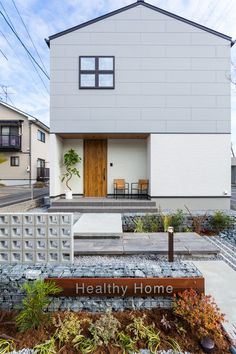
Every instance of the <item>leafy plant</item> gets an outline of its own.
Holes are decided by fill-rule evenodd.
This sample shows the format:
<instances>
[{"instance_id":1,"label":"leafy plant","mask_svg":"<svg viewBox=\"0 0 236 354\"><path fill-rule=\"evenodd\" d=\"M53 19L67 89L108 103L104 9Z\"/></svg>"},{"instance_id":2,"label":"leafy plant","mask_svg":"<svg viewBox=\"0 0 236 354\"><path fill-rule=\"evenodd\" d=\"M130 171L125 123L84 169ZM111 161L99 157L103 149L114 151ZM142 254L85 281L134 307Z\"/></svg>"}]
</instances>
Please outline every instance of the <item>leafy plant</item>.
<instances>
[{"instance_id":1,"label":"leafy plant","mask_svg":"<svg viewBox=\"0 0 236 354\"><path fill-rule=\"evenodd\" d=\"M172 214L171 217L171 226L175 227L174 228L174 231L178 231L177 232L181 231L181 225L183 228L184 219L185 219L183 210L179 209L177 209L176 213Z\"/></svg>"},{"instance_id":2,"label":"leafy plant","mask_svg":"<svg viewBox=\"0 0 236 354\"><path fill-rule=\"evenodd\" d=\"M170 337L166 337L164 341L170 348L171 349L175 352L173 353L181 353L182 351L182 350L177 341L174 339Z\"/></svg>"},{"instance_id":3,"label":"leafy plant","mask_svg":"<svg viewBox=\"0 0 236 354\"><path fill-rule=\"evenodd\" d=\"M59 314L57 317L57 321L54 317L53 319L53 323L56 328L55 336L59 341L59 346L63 345L67 343L73 338L81 332L81 322L76 315L72 312L67 312L64 319L62 320Z\"/></svg>"},{"instance_id":4,"label":"leafy plant","mask_svg":"<svg viewBox=\"0 0 236 354\"><path fill-rule=\"evenodd\" d=\"M193 215L186 205L185 207L191 217L193 226L193 229L196 233L201 234L203 227L203 225L208 216L207 212L201 215Z\"/></svg>"},{"instance_id":5,"label":"leafy plant","mask_svg":"<svg viewBox=\"0 0 236 354\"><path fill-rule=\"evenodd\" d=\"M127 354L134 353L136 350L136 341L132 339L130 335L127 334L122 331L117 334L118 345L122 350L123 348L123 354Z\"/></svg>"},{"instance_id":6,"label":"leafy plant","mask_svg":"<svg viewBox=\"0 0 236 354\"><path fill-rule=\"evenodd\" d=\"M156 332L154 326L154 325L152 326L148 326L147 329L147 337L148 349L150 350L151 354L155 354L157 351L160 345L161 341L160 336L160 332Z\"/></svg>"},{"instance_id":7,"label":"leafy plant","mask_svg":"<svg viewBox=\"0 0 236 354\"><path fill-rule=\"evenodd\" d=\"M37 329L45 320L46 315L44 311L50 302L49 297L51 295L55 295L61 292L60 288L56 286L54 282L45 282L42 280L37 280L33 282L27 282L23 284L22 289L26 292L26 296L23 300L23 309L16 318L16 323L20 331L23 332L29 329Z\"/></svg>"},{"instance_id":8,"label":"leafy plant","mask_svg":"<svg viewBox=\"0 0 236 354\"><path fill-rule=\"evenodd\" d=\"M90 325L89 330L93 337L97 345L101 345L103 344L107 345L110 341L115 339L119 329L121 325L119 321L112 315L111 311L108 311L107 313L103 315L94 323Z\"/></svg>"},{"instance_id":9,"label":"leafy plant","mask_svg":"<svg viewBox=\"0 0 236 354\"><path fill-rule=\"evenodd\" d=\"M137 341L141 340L146 339L147 335L147 329L144 323L144 320L145 316L141 317L135 317L133 318L133 322L129 325L127 327L128 330L133 334L136 341Z\"/></svg>"},{"instance_id":10,"label":"leafy plant","mask_svg":"<svg viewBox=\"0 0 236 354\"><path fill-rule=\"evenodd\" d=\"M217 211L211 216L209 222L211 226L217 233L223 230L228 228L232 225L232 221L230 216L220 211Z\"/></svg>"},{"instance_id":11,"label":"leafy plant","mask_svg":"<svg viewBox=\"0 0 236 354\"><path fill-rule=\"evenodd\" d=\"M166 314L164 315L163 316L160 322L161 322L161 324L165 329L166 330L171 329L171 324L169 320L168 321L167 316Z\"/></svg>"},{"instance_id":12,"label":"leafy plant","mask_svg":"<svg viewBox=\"0 0 236 354\"><path fill-rule=\"evenodd\" d=\"M144 231L147 232L157 232L159 227L159 223L158 216L156 215L146 215L142 218L144 225Z\"/></svg>"},{"instance_id":13,"label":"leafy plant","mask_svg":"<svg viewBox=\"0 0 236 354\"><path fill-rule=\"evenodd\" d=\"M134 232L137 233L143 233L144 231L144 226L143 222L141 218L137 218L139 219L134 220L135 227Z\"/></svg>"},{"instance_id":14,"label":"leafy plant","mask_svg":"<svg viewBox=\"0 0 236 354\"><path fill-rule=\"evenodd\" d=\"M81 351L82 354L87 354L92 353L96 350L97 346L96 341L93 339L87 338L83 335L82 334L78 334L74 339L73 341L72 341L76 349Z\"/></svg>"},{"instance_id":15,"label":"leafy plant","mask_svg":"<svg viewBox=\"0 0 236 354\"><path fill-rule=\"evenodd\" d=\"M167 232L168 231L168 227L172 225L171 224L172 219L171 215L165 214L166 215L162 215L162 220L164 232Z\"/></svg>"},{"instance_id":16,"label":"leafy plant","mask_svg":"<svg viewBox=\"0 0 236 354\"><path fill-rule=\"evenodd\" d=\"M13 340L1 339L0 337L0 353L3 354L9 353L15 350L15 345Z\"/></svg>"},{"instance_id":17,"label":"leafy plant","mask_svg":"<svg viewBox=\"0 0 236 354\"><path fill-rule=\"evenodd\" d=\"M160 332L156 332L154 327L154 323L153 325L145 325L144 321L145 317L145 316L141 317L133 318L133 322L126 328L132 333L133 333L135 341L144 340L147 344L149 351L154 354L157 350L160 345L161 341L160 336Z\"/></svg>"},{"instance_id":18,"label":"leafy plant","mask_svg":"<svg viewBox=\"0 0 236 354\"><path fill-rule=\"evenodd\" d=\"M34 352L34 354L56 354L57 352L55 344L55 340L52 336L52 338L41 344L37 345L33 348Z\"/></svg>"},{"instance_id":19,"label":"leafy plant","mask_svg":"<svg viewBox=\"0 0 236 354\"><path fill-rule=\"evenodd\" d=\"M63 183L65 179L66 183L66 185L69 190L72 190L70 186L69 187L69 183L73 176L76 176L80 178L80 172L77 168L76 165L81 162L82 159L81 158L75 150L71 149L64 155L64 164L66 171L63 175L61 180Z\"/></svg>"},{"instance_id":20,"label":"leafy plant","mask_svg":"<svg viewBox=\"0 0 236 354\"><path fill-rule=\"evenodd\" d=\"M197 292L191 289L178 294L178 299L176 296L173 306L174 313L179 316L183 318L188 324L192 330L196 331L199 337L210 336L214 338L222 336L221 324L224 320L224 315L221 313L219 308L216 304L211 296L207 296L203 294L197 294Z\"/></svg>"}]
</instances>

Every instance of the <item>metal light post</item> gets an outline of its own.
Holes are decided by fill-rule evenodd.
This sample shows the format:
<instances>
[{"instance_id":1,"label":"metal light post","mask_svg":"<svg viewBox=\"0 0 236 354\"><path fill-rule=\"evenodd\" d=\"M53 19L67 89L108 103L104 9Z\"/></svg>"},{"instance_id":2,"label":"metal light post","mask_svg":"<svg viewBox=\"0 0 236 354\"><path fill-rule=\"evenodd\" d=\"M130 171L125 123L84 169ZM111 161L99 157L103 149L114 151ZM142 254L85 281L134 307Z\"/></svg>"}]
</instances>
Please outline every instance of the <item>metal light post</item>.
<instances>
[{"instance_id":1,"label":"metal light post","mask_svg":"<svg viewBox=\"0 0 236 354\"><path fill-rule=\"evenodd\" d=\"M168 260L169 262L173 262L174 260L174 228L172 227L168 227L168 256Z\"/></svg>"}]
</instances>

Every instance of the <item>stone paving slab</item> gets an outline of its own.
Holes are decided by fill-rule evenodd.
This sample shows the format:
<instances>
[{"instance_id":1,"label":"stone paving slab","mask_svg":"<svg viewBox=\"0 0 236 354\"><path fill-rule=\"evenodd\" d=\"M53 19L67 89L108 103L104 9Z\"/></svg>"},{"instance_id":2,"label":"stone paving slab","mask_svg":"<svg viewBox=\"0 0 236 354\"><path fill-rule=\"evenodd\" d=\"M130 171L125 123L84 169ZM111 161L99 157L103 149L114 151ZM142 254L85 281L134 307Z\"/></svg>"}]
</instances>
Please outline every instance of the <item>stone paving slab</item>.
<instances>
[{"instance_id":1,"label":"stone paving slab","mask_svg":"<svg viewBox=\"0 0 236 354\"><path fill-rule=\"evenodd\" d=\"M163 255L167 254L168 248L168 237L163 233L149 234L127 233L123 233L119 239L108 239L110 238L102 239L75 239L75 255L81 255L92 254L96 255L109 254L146 254L159 254ZM174 247L176 254L190 254L199 255L204 254L214 255L219 254L219 250L216 246L212 244L206 239L194 233L185 233L187 234L176 233Z\"/></svg>"}]
</instances>

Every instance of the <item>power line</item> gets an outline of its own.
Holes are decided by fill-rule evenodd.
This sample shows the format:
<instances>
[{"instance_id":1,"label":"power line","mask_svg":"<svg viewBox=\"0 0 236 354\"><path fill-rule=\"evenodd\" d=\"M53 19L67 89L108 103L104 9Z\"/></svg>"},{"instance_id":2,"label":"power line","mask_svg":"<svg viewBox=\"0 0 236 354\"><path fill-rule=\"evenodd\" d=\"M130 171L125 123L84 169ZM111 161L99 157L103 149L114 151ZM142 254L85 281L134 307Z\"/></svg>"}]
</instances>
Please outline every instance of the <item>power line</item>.
<instances>
[{"instance_id":1,"label":"power line","mask_svg":"<svg viewBox=\"0 0 236 354\"><path fill-rule=\"evenodd\" d=\"M11 44L10 42L1 30L0 31L0 32L5 39L9 46L12 50L15 55L21 64L24 66L25 64L21 59L20 55L19 57L15 49ZM44 87L48 94L49 94L49 92L42 79L37 69L34 65L34 64L29 56L29 60L30 59L33 66L37 74L42 82ZM32 79L37 86L37 83L31 71L29 71L29 73Z\"/></svg>"},{"instance_id":2,"label":"power line","mask_svg":"<svg viewBox=\"0 0 236 354\"><path fill-rule=\"evenodd\" d=\"M15 30L14 26L9 16L8 15L6 10L1 1L2 0L0 0L0 4L3 10L4 11L9 22L12 26L14 30Z\"/></svg>"},{"instance_id":3,"label":"power line","mask_svg":"<svg viewBox=\"0 0 236 354\"><path fill-rule=\"evenodd\" d=\"M1 49L0 50L0 51L4 58L8 61L8 58L7 57Z\"/></svg>"},{"instance_id":4,"label":"power line","mask_svg":"<svg viewBox=\"0 0 236 354\"><path fill-rule=\"evenodd\" d=\"M10 27L11 30L15 35L20 42L23 47L26 51L33 61L43 73L48 79L49 81L50 79L48 75L45 71L36 60L31 53L27 48L17 33L9 22L6 17L2 12L1 10L0 13L9 27Z\"/></svg>"},{"instance_id":5,"label":"power line","mask_svg":"<svg viewBox=\"0 0 236 354\"><path fill-rule=\"evenodd\" d=\"M36 52L43 67L45 71L46 72L47 72L46 68L40 55L37 49L31 36L23 19L20 13L14 0L12 0L12 2L16 10L16 11L18 14L25 29L32 44Z\"/></svg>"}]
</instances>

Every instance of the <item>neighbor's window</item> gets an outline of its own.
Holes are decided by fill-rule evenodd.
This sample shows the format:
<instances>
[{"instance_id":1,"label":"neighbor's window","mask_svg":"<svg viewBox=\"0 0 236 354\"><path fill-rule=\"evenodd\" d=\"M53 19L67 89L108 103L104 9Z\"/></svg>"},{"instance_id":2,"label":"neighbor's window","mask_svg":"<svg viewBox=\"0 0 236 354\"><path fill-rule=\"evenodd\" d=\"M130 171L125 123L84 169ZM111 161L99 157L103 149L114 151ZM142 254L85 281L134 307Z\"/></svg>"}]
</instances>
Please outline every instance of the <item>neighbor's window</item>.
<instances>
[{"instance_id":1,"label":"neighbor's window","mask_svg":"<svg viewBox=\"0 0 236 354\"><path fill-rule=\"evenodd\" d=\"M45 143L45 133L39 130L38 131L37 136L38 140Z\"/></svg>"},{"instance_id":2,"label":"neighbor's window","mask_svg":"<svg viewBox=\"0 0 236 354\"><path fill-rule=\"evenodd\" d=\"M114 57L109 57L98 56L94 57L79 57L79 87L82 89L114 89Z\"/></svg>"},{"instance_id":3,"label":"neighbor's window","mask_svg":"<svg viewBox=\"0 0 236 354\"><path fill-rule=\"evenodd\" d=\"M39 158L37 161L37 167L44 168L45 168L45 160Z\"/></svg>"},{"instance_id":4,"label":"neighbor's window","mask_svg":"<svg viewBox=\"0 0 236 354\"><path fill-rule=\"evenodd\" d=\"M19 166L19 157L17 156L11 156L10 162L11 166Z\"/></svg>"}]
</instances>

